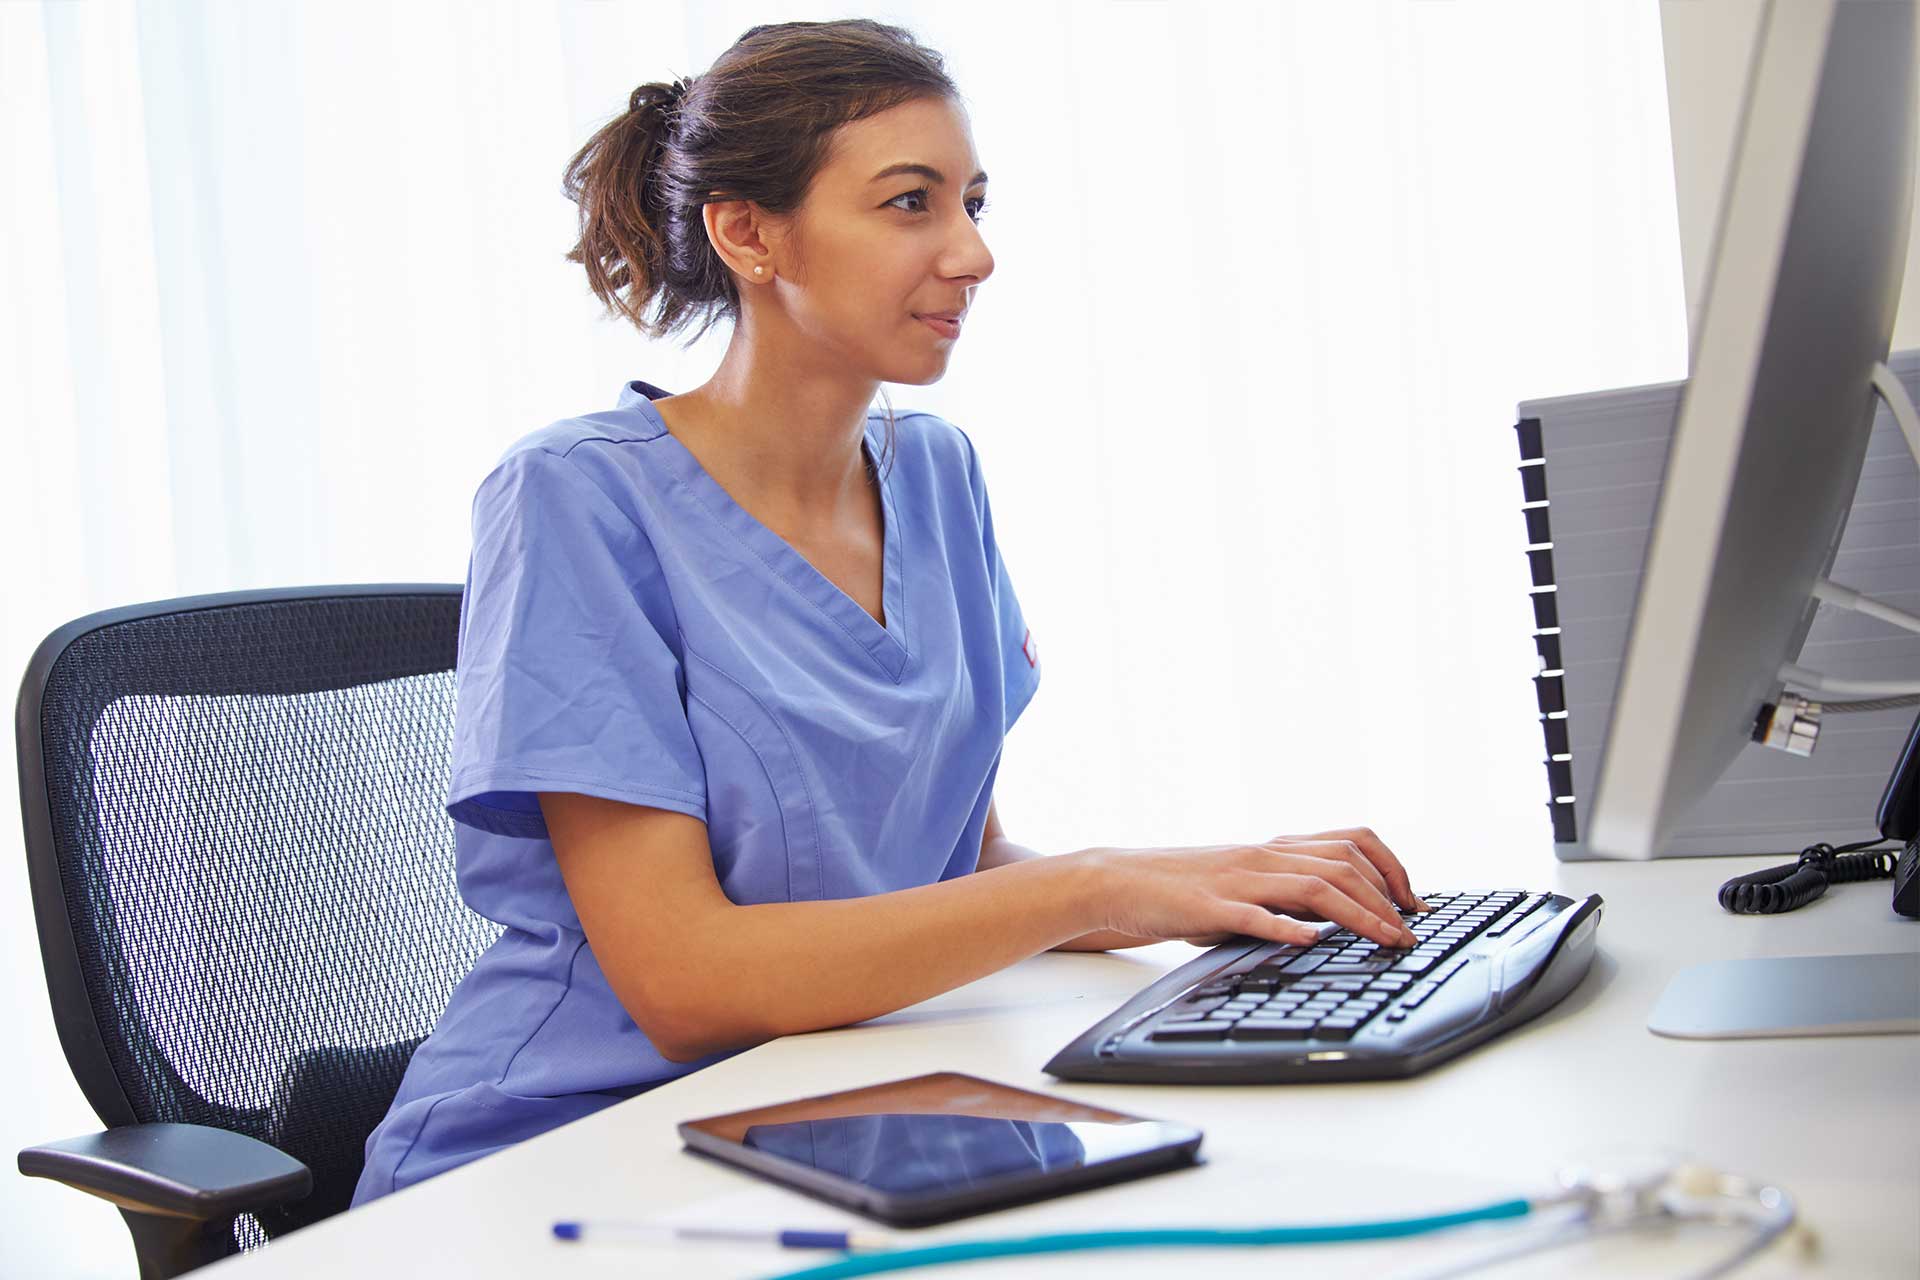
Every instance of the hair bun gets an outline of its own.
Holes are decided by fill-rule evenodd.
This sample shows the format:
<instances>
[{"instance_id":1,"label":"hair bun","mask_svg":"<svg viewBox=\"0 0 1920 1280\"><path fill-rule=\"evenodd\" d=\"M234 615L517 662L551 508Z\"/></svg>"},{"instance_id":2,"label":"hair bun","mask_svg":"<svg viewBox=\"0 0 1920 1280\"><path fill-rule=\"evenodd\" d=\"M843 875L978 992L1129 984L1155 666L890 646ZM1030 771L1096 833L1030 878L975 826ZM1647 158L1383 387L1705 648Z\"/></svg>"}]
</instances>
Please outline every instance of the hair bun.
<instances>
[{"instance_id":1,"label":"hair bun","mask_svg":"<svg viewBox=\"0 0 1920 1280\"><path fill-rule=\"evenodd\" d=\"M692 77L683 77L670 82L657 82L641 85L633 90L629 99L629 112L637 114L652 106L662 111L670 110L675 107L693 83Z\"/></svg>"}]
</instances>

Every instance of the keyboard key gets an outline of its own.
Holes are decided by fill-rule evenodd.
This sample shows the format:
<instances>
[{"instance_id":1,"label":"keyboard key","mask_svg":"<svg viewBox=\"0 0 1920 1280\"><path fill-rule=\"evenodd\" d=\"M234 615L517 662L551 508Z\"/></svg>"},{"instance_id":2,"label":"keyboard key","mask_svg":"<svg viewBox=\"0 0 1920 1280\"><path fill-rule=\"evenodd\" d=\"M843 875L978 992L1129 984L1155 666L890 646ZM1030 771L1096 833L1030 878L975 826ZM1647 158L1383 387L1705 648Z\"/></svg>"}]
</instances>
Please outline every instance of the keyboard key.
<instances>
[{"instance_id":1,"label":"keyboard key","mask_svg":"<svg viewBox=\"0 0 1920 1280\"><path fill-rule=\"evenodd\" d=\"M1333 1017L1321 1021L1314 1031L1314 1038L1324 1040L1349 1040L1362 1023L1362 1019L1351 1017Z\"/></svg>"},{"instance_id":2,"label":"keyboard key","mask_svg":"<svg viewBox=\"0 0 1920 1280\"><path fill-rule=\"evenodd\" d=\"M1313 973L1325 964L1329 957L1325 955L1317 955L1309 953L1295 958L1282 968L1282 973L1288 976L1297 977Z\"/></svg>"},{"instance_id":3,"label":"keyboard key","mask_svg":"<svg viewBox=\"0 0 1920 1280\"><path fill-rule=\"evenodd\" d=\"M1150 1033L1149 1039L1153 1041L1204 1041L1225 1039L1235 1024L1217 1020L1185 1024L1163 1025Z\"/></svg>"},{"instance_id":4,"label":"keyboard key","mask_svg":"<svg viewBox=\"0 0 1920 1280\"><path fill-rule=\"evenodd\" d=\"M1306 1018L1291 1019L1265 1020L1242 1023L1233 1028L1231 1035L1234 1040L1306 1040L1314 1029L1314 1021Z\"/></svg>"},{"instance_id":5,"label":"keyboard key","mask_svg":"<svg viewBox=\"0 0 1920 1280\"><path fill-rule=\"evenodd\" d=\"M1523 919L1541 906L1546 900L1546 895L1537 894L1530 896L1499 920L1488 932L1488 936L1495 937L1504 935Z\"/></svg>"},{"instance_id":6,"label":"keyboard key","mask_svg":"<svg viewBox=\"0 0 1920 1280\"><path fill-rule=\"evenodd\" d=\"M1429 955L1422 955L1416 952L1397 962L1393 967L1393 972L1412 975L1424 973L1437 963L1437 957Z\"/></svg>"},{"instance_id":7,"label":"keyboard key","mask_svg":"<svg viewBox=\"0 0 1920 1280\"><path fill-rule=\"evenodd\" d=\"M1386 969L1393 963L1384 957L1371 957L1364 960L1353 960L1337 959L1322 966L1317 972L1324 976L1350 976L1359 975L1368 976Z\"/></svg>"}]
</instances>

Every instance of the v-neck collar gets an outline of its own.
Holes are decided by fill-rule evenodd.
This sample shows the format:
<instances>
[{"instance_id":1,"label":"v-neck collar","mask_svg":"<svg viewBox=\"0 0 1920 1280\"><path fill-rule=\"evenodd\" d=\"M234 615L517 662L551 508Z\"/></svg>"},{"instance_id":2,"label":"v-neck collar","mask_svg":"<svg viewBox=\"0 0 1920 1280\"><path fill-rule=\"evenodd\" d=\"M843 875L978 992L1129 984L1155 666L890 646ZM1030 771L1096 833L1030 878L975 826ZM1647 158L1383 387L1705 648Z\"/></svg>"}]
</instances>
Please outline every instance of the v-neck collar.
<instances>
[{"instance_id":1,"label":"v-neck collar","mask_svg":"<svg viewBox=\"0 0 1920 1280\"><path fill-rule=\"evenodd\" d=\"M740 541L783 582L822 613L897 684L910 657L904 587L902 535L893 490L885 476L878 476L878 451L872 419L863 427L863 451L874 468L880 485L884 525L882 625L784 539L743 508L669 429L652 401L673 394L637 379L623 387L619 407L637 410L653 429L646 439L658 445L672 474L689 490L701 506Z\"/></svg>"}]
</instances>

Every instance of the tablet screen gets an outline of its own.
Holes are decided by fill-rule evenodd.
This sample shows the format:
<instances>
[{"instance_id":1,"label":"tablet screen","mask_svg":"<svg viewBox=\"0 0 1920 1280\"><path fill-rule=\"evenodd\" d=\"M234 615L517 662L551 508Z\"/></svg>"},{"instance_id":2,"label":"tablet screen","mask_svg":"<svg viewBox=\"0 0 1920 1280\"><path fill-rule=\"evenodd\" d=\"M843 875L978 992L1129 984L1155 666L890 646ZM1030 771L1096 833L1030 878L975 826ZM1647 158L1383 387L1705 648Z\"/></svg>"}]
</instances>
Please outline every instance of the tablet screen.
<instances>
[{"instance_id":1,"label":"tablet screen","mask_svg":"<svg viewBox=\"0 0 1920 1280\"><path fill-rule=\"evenodd\" d=\"M1199 1134L1189 1127L1089 1106L956 1073L940 1073L690 1122L680 1127L691 1145L779 1177L777 1165L812 1171L894 1200L970 1198L997 1186L1051 1182L1051 1175L1128 1162L1145 1154L1197 1145Z\"/></svg>"}]
</instances>

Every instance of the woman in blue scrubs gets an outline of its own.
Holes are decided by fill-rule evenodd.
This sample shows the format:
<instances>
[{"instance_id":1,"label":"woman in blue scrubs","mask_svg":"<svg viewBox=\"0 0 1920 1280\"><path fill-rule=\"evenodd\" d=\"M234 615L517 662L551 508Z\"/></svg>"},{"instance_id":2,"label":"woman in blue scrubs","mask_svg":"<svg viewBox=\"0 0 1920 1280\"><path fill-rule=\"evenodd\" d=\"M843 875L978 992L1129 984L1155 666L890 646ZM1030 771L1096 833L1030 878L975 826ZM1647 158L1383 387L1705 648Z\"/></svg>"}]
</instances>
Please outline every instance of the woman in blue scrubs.
<instances>
[{"instance_id":1,"label":"woman in blue scrubs","mask_svg":"<svg viewBox=\"0 0 1920 1280\"><path fill-rule=\"evenodd\" d=\"M967 309L995 265L978 226L986 185L958 94L937 56L899 28L852 20L753 27L696 81L645 85L569 164L566 191L581 207L580 261L597 296L655 338L700 320L733 322L729 351L706 384L680 394L631 380L612 409L558 421L511 445L476 491L457 669L457 711L448 798L463 899L506 930L458 987L369 1142L355 1204L392 1192L780 1035L855 1022L921 1001L1048 948L1099 949L1176 937L1208 943L1233 933L1300 942L1316 930L1275 912L1335 919L1388 945L1411 941L1397 910L1418 908L1397 859L1365 828L1195 849L1093 849L1044 858L1006 838L991 805L1004 737L1038 688L1040 658L996 541L982 459L965 432L933 415L870 413L880 383L927 384L943 375Z\"/></svg>"}]
</instances>

